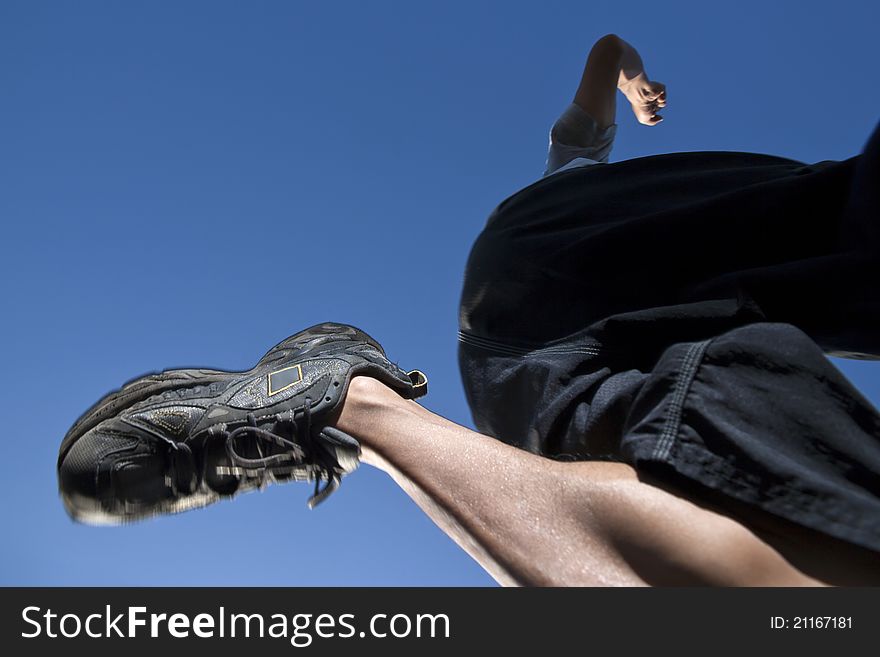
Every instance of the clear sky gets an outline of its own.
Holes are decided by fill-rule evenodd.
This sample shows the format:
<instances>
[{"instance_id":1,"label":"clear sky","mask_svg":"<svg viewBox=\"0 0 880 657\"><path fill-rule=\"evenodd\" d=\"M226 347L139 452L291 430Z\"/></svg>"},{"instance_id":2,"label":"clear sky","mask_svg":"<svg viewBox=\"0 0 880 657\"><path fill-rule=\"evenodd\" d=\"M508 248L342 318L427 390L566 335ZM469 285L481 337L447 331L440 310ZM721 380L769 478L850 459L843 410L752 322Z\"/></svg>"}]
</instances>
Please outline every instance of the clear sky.
<instances>
[{"instance_id":1,"label":"clear sky","mask_svg":"<svg viewBox=\"0 0 880 657\"><path fill-rule=\"evenodd\" d=\"M604 33L617 32L640 50L650 76L669 85L665 123L648 129L623 112L612 161L670 151L735 150L771 153L811 162L858 154L880 114L876 45L880 6L877 2L478 2L46 2L1 0L0 5L0 246L3 448L0 584L55 585L492 585L492 580L426 518L384 474L365 466L344 481L340 491L314 512L305 507L309 484L277 486L202 510L118 528L79 527L68 519L57 496L55 461L60 440L77 416L105 392L142 373L177 366L247 369L275 342L315 322L330 320L355 324L373 334L402 366L426 370L432 387L424 405L460 423L471 424L456 365L457 303L467 251L493 206L542 173L549 125L572 98L589 46ZM880 398L880 364L837 362L875 404Z\"/></svg>"}]
</instances>

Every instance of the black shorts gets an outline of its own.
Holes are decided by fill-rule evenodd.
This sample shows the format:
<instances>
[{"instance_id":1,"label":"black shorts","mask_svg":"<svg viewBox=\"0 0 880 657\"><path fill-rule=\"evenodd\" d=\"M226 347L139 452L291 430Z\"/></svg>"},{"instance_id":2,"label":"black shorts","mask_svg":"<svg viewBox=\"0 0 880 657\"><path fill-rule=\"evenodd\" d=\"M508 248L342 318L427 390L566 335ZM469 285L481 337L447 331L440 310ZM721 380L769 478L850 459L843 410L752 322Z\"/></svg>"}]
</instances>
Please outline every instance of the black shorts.
<instances>
[{"instance_id":1,"label":"black shorts","mask_svg":"<svg viewBox=\"0 0 880 657\"><path fill-rule=\"evenodd\" d=\"M508 443L549 457L622 461L671 484L700 487L837 538L880 552L880 415L828 360L825 353L864 358L880 356L879 247L880 127L860 157L810 165L771 156L733 152L677 153L570 170L547 177L505 200L491 216L469 257L461 305L459 355L463 382L477 429Z\"/></svg>"}]
</instances>

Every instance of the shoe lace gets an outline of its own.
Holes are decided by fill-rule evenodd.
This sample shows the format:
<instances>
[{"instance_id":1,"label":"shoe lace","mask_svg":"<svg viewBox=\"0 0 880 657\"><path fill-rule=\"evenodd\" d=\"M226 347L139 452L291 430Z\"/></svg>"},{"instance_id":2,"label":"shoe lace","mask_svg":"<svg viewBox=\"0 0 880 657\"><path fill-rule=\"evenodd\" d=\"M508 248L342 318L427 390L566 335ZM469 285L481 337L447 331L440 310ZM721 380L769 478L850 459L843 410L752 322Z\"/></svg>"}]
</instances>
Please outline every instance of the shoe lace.
<instances>
[{"instance_id":1,"label":"shoe lace","mask_svg":"<svg viewBox=\"0 0 880 657\"><path fill-rule=\"evenodd\" d=\"M247 424L228 431L223 424L210 428L209 433L225 441L225 447L230 463L248 473L256 470L261 488L271 474L285 473L284 465L290 466L285 474L291 474L297 466L310 465L315 484L313 493L307 502L310 509L324 500L338 488L341 479L336 470L336 460L329 452L313 435L311 417L311 400L307 397L298 424L293 411L276 415L273 430L259 426L254 414L247 414ZM252 437L259 456L255 458L243 456L237 449L237 440L248 436ZM264 455L262 450L265 445L282 448L280 452ZM322 488L321 481L327 481Z\"/></svg>"}]
</instances>

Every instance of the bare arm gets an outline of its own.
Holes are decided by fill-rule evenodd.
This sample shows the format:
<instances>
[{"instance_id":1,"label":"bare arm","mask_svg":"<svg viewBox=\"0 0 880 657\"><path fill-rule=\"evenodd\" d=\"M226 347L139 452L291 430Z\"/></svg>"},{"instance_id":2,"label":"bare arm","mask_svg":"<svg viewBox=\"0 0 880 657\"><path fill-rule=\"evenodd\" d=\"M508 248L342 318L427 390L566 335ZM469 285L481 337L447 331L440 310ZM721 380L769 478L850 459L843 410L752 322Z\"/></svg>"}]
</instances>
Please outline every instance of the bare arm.
<instances>
[{"instance_id":1,"label":"bare arm","mask_svg":"<svg viewBox=\"0 0 880 657\"><path fill-rule=\"evenodd\" d=\"M598 40L592 48L586 63L580 85L573 101L594 118L601 129L614 123L616 112L616 91L620 89L630 103L638 121L645 125L655 125L663 120L657 111L666 105L666 88L662 83L651 81L647 76L640 55L632 46L616 35L610 34Z\"/></svg>"}]
</instances>

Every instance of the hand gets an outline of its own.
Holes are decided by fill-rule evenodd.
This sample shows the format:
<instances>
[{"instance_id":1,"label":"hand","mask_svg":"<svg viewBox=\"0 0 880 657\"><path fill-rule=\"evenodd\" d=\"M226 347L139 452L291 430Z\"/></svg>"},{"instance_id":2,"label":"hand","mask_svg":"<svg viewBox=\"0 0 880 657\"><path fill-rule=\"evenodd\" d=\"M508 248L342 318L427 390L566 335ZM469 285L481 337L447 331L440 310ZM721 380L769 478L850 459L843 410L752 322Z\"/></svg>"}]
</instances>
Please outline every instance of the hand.
<instances>
[{"instance_id":1,"label":"hand","mask_svg":"<svg viewBox=\"0 0 880 657\"><path fill-rule=\"evenodd\" d=\"M631 79L617 86L630 102L633 112L640 123L650 126L656 125L662 121L663 117L657 114L658 110L666 106L666 86L662 83L649 80L643 72Z\"/></svg>"}]
</instances>

